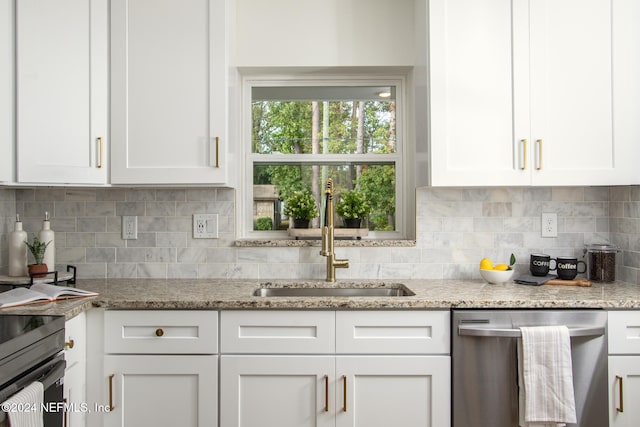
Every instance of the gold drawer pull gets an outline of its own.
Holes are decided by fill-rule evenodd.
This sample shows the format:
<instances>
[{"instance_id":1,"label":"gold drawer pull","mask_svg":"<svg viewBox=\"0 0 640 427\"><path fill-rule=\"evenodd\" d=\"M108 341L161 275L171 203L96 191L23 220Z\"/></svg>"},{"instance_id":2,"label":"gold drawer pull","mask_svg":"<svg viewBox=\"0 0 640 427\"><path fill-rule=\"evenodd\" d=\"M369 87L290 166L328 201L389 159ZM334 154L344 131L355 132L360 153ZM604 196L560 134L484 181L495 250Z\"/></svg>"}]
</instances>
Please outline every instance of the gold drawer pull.
<instances>
[{"instance_id":1,"label":"gold drawer pull","mask_svg":"<svg viewBox=\"0 0 640 427\"><path fill-rule=\"evenodd\" d=\"M537 139L536 142L538 146L538 154L537 165L536 169L539 170L543 169L542 168L542 155L543 157L542 144L543 140L541 139Z\"/></svg>"},{"instance_id":2,"label":"gold drawer pull","mask_svg":"<svg viewBox=\"0 0 640 427\"><path fill-rule=\"evenodd\" d=\"M113 400L113 381L115 374L111 374L109 377L109 410L111 413L114 409Z\"/></svg>"},{"instance_id":3,"label":"gold drawer pull","mask_svg":"<svg viewBox=\"0 0 640 427\"><path fill-rule=\"evenodd\" d=\"M522 170L526 170L527 160L527 139L523 139L522 142L522 162L520 168Z\"/></svg>"},{"instance_id":4,"label":"gold drawer pull","mask_svg":"<svg viewBox=\"0 0 640 427\"><path fill-rule=\"evenodd\" d=\"M616 407L616 411L620 413L623 413L623 377L616 375L616 381L619 381L619 389L620 401L619 406Z\"/></svg>"},{"instance_id":5,"label":"gold drawer pull","mask_svg":"<svg viewBox=\"0 0 640 427\"><path fill-rule=\"evenodd\" d=\"M347 412L347 376L343 374L343 412Z\"/></svg>"},{"instance_id":6,"label":"gold drawer pull","mask_svg":"<svg viewBox=\"0 0 640 427\"><path fill-rule=\"evenodd\" d=\"M103 139L102 137L98 137L97 139L99 152L99 160L97 166L97 168L102 168L103 164Z\"/></svg>"},{"instance_id":7,"label":"gold drawer pull","mask_svg":"<svg viewBox=\"0 0 640 427\"><path fill-rule=\"evenodd\" d=\"M329 379L328 375L324 375L325 391L325 404L324 411L327 412L329 411L329 401L328 403L329 397Z\"/></svg>"},{"instance_id":8,"label":"gold drawer pull","mask_svg":"<svg viewBox=\"0 0 640 427\"><path fill-rule=\"evenodd\" d=\"M219 168L219 138L217 135L215 138L215 168Z\"/></svg>"},{"instance_id":9,"label":"gold drawer pull","mask_svg":"<svg viewBox=\"0 0 640 427\"><path fill-rule=\"evenodd\" d=\"M68 340L70 341L65 342L65 348L69 349L73 349L75 343L73 339Z\"/></svg>"},{"instance_id":10,"label":"gold drawer pull","mask_svg":"<svg viewBox=\"0 0 640 427\"><path fill-rule=\"evenodd\" d=\"M164 332L162 328L157 328L155 332L155 335L158 337L162 337L164 334Z\"/></svg>"}]
</instances>

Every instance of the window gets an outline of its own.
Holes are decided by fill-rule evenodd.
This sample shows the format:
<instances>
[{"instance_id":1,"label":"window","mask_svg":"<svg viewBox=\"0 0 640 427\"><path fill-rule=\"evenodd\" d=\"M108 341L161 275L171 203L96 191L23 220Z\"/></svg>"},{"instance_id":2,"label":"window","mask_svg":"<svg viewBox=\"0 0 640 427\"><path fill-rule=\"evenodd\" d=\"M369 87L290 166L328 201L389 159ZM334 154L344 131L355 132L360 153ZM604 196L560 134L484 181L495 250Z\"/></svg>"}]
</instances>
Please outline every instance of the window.
<instances>
[{"instance_id":1,"label":"window","mask_svg":"<svg viewBox=\"0 0 640 427\"><path fill-rule=\"evenodd\" d=\"M243 200L243 237L268 238L285 237L293 219L285 215L288 198L296 192L307 192L313 196L320 216L312 220L311 227L319 227L324 214L323 197L326 179L333 179L336 204L345 192L358 191L364 198L370 208L362 226L369 229L369 236L375 238L400 238L405 234L403 177L401 173L404 161L402 79L321 79L315 80L246 78L244 84L243 115L245 119L243 133L245 156L245 188L249 190ZM343 220L334 212L336 226L342 226Z\"/></svg>"}]
</instances>

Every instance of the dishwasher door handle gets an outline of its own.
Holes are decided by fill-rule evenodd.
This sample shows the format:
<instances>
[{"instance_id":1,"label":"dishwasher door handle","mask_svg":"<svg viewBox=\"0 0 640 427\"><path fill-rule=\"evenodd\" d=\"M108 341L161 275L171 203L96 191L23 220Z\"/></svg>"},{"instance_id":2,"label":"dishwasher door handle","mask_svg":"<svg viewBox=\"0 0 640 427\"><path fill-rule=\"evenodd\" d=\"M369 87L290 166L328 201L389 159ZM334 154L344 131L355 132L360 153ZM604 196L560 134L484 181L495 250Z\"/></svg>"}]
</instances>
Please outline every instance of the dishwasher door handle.
<instances>
[{"instance_id":1,"label":"dishwasher door handle","mask_svg":"<svg viewBox=\"0 0 640 427\"><path fill-rule=\"evenodd\" d=\"M474 326L458 326L458 336L465 336L490 337L500 337L517 338L522 336L521 330L517 328L513 329L503 328L489 328ZM603 336L605 333L605 328L598 325L597 327L569 328L569 333L570 337L594 337Z\"/></svg>"}]
</instances>

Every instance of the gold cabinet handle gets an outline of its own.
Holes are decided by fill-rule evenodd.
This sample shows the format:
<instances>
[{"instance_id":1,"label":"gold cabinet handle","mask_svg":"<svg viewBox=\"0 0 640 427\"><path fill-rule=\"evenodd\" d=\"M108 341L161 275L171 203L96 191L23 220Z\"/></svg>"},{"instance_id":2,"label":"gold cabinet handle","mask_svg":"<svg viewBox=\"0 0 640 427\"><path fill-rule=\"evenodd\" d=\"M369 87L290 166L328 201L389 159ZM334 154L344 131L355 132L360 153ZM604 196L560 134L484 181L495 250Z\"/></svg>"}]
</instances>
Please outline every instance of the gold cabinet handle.
<instances>
[{"instance_id":1,"label":"gold cabinet handle","mask_svg":"<svg viewBox=\"0 0 640 427\"><path fill-rule=\"evenodd\" d=\"M347 376L345 375L342 376L343 380L343 412L347 412Z\"/></svg>"},{"instance_id":2,"label":"gold cabinet handle","mask_svg":"<svg viewBox=\"0 0 640 427\"><path fill-rule=\"evenodd\" d=\"M619 391L620 401L619 406L616 407L616 411L620 413L623 413L624 409L623 408L623 377L616 375L616 381L619 382Z\"/></svg>"},{"instance_id":3,"label":"gold cabinet handle","mask_svg":"<svg viewBox=\"0 0 640 427\"><path fill-rule=\"evenodd\" d=\"M74 348L75 343L73 339L68 340L70 341L65 342L65 348L72 349Z\"/></svg>"},{"instance_id":4,"label":"gold cabinet handle","mask_svg":"<svg viewBox=\"0 0 640 427\"><path fill-rule=\"evenodd\" d=\"M97 168L102 168L103 166L103 140L102 136L97 138L99 154L98 159Z\"/></svg>"},{"instance_id":5,"label":"gold cabinet handle","mask_svg":"<svg viewBox=\"0 0 640 427\"><path fill-rule=\"evenodd\" d=\"M542 157L543 153L542 148L542 139L537 139L536 142L538 149L538 156L536 169L539 170L543 169L542 168Z\"/></svg>"},{"instance_id":6,"label":"gold cabinet handle","mask_svg":"<svg viewBox=\"0 0 640 427\"><path fill-rule=\"evenodd\" d=\"M219 168L219 138L217 135L215 138L215 168Z\"/></svg>"},{"instance_id":7,"label":"gold cabinet handle","mask_svg":"<svg viewBox=\"0 0 640 427\"><path fill-rule=\"evenodd\" d=\"M110 376L109 374L109 410L110 412L114 410L113 399L113 381L115 374L111 374Z\"/></svg>"},{"instance_id":8,"label":"gold cabinet handle","mask_svg":"<svg viewBox=\"0 0 640 427\"><path fill-rule=\"evenodd\" d=\"M521 140L522 144L521 146L522 150L522 157L521 155L522 161L520 168L522 170L526 170L527 160L527 139L523 139Z\"/></svg>"},{"instance_id":9,"label":"gold cabinet handle","mask_svg":"<svg viewBox=\"0 0 640 427\"><path fill-rule=\"evenodd\" d=\"M157 328L155 332L155 335L158 337L162 337L164 334L164 332L162 328Z\"/></svg>"},{"instance_id":10,"label":"gold cabinet handle","mask_svg":"<svg viewBox=\"0 0 640 427\"><path fill-rule=\"evenodd\" d=\"M329 379L328 375L324 375L325 395L325 401L324 412L328 412L329 410L329 401L328 403L329 397Z\"/></svg>"}]
</instances>

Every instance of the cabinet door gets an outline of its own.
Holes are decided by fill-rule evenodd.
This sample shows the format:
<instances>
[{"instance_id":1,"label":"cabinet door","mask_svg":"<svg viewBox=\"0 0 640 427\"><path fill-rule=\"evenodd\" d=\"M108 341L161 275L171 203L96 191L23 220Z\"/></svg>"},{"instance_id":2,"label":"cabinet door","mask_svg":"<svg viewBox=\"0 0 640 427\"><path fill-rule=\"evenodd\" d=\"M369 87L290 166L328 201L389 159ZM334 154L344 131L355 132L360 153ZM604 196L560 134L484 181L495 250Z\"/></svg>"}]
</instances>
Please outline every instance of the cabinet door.
<instances>
[{"instance_id":1,"label":"cabinet door","mask_svg":"<svg viewBox=\"0 0 640 427\"><path fill-rule=\"evenodd\" d=\"M63 391L63 400L68 406L64 414L64 426L71 427L81 427L85 425L85 411L89 409L86 398L86 386L85 363L78 363L68 368L65 371Z\"/></svg>"},{"instance_id":2,"label":"cabinet door","mask_svg":"<svg viewBox=\"0 0 640 427\"><path fill-rule=\"evenodd\" d=\"M532 157L534 161L532 183L543 185L599 185L628 183L628 177L620 169L624 160L624 147L615 144L613 125L614 120L612 68L613 62L613 39L612 0L542 0L529 3L530 21L530 89ZM518 130L517 135L528 135L529 128ZM516 116L521 113L516 109Z\"/></svg>"},{"instance_id":3,"label":"cabinet door","mask_svg":"<svg viewBox=\"0 0 640 427\"><path fill-rule=\"evenodd\" d=\"M15 66L14 61L14 2L10 1L0 2L0 28L4 29L0 34L0 142L0 182L11 182L15 179L13 175L14 169L14 157L15 135L14 131L15 111L14 86L15 82L14 77L14 70Z\"/></svg>"},{"instance_id":4,"label":"cabinet door","mask_svg":"<svg viewBox=\"0 0 640 427\"><path fill-rule=\"evenodd\" d=\"M108 92L108 4L107 0L64 0L52 2L33 0L16 1L16 54L17 134L17 181L28 183L105 184L107 176L107 153L106 149Z\"/></svg>"},{"instance_id":5,"label":"cabinet door","mask_svg":"<svg viewBox=\"0 0 640 427\"><path fill-rule=\"evenodd\" d=\"M611 427L634 427L640 425L640 408L637 403L640 401L640 356L609 356L609 397L610 403L609 407L610 423Z\"/></svg>"},{"instance_id":6,"label":"cabinet door","mask_svg":"<svg viewBox=\"0 0 640 427\"><path fill-rule=\"evenodd\" d=\"M415 427L441 427L450 425L450 357L444 356L338 356L336 363L337 384L336 401L337 408L336 427L385 427L392 426Z\"/></svg>"},{"instance_id":7,"label":"cabinet door","mask_svg":"<svg viewBox=\"0 0 640 427\"><path fill-rule=\"evenodd\" d=\"M523 83L514 80L512 65L513 40L512 35L512 0L430 0L429 5L429 49L431 156L431 184L437 186L480 185L528 185L530 181L530 168L525 157L526 135L514 140L515 133L513 111L514 85Z\"/></svg>"},{"instance_id":8,"label":"cabinet door","mask_svg":"<svg viewBox=\"0 0 640 427\"><path fill-rule=\"evenodd\" d=\"M112 411L104 415L104 426L162 426L171 427L175 426L194 427L217 426L217 397L218 383L217 368L218 356L212 355L184 356L110 355L104 357L104 370L108 397L111 396Z\"/></svg>"},{"instance_id":9,"label":"cabinet door","mask_svg":"<svg viewBox=\"0 0 640 427\"><path fill-rule=\"evenodd\" d=\"M335 409L334 404L334 380L335 358L331 356L221 356L220 411L221 427L262 427L267 426L290 427L323 427L334 426Z\"/></svg>"},{"instance_id":10,"label":"cabinet door","mask_svg":"<svg viewBox=\"0 0 640 427\"><path fill-rule=\"evenodd\" d=\"M153 184L224 183L226 179L225 151L226 142L226 0L113 0L111 20L111 65L112 183L137 184Z\"/></svg>"},{"instance_id":11,"label":"cabinet door","mask_svg":"<svg viewBox=\"0 0 640 427\"><path fill-rule=\"evenodd\" d=\"M86 316L84 312L65 322L65 360L67 364L64 381L64 398L69 407L65 414L65 426L72 427L80 427L85 425L85 414L87 409L86 388Z\"/></svg>"}]
</instances>

